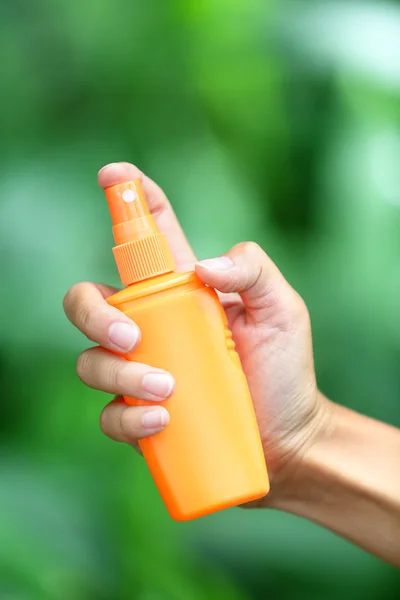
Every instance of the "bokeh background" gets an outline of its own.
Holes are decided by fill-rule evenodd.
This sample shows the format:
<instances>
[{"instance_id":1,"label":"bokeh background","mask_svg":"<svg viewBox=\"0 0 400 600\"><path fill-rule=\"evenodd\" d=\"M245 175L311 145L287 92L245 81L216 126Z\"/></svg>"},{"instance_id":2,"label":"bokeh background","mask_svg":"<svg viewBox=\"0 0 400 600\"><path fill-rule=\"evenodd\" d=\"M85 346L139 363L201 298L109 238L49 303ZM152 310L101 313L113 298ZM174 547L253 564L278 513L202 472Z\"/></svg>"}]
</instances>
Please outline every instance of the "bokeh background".
<instances>
[{"instance_id":1,"label":"bokeh background","mask_svg":"<svg viewBox=\"0 0 400 600\"><path fill-rule=\"evenodd\" d=\"M82 279L119 284L111 252L111 229L104 199L96 184L96 172L107 161L132 160L165 188L199 257L218 255L240 240L254 239L264 247L309 305L313 326L317 372L320 386L330 398L400 427L400 2L370 2L255 0L121 0L52 2L48 0L0 2L1 109L0 113L1 381L0 430L0 600L242 600L277 598L284 600L385 599L400 598L400 572L311 523L279 512L231 510L190 523L174 524L168 517L142 460L131 449L103 438L98 427L98 415L108 396L85 388L75 376L75 357L88 343L63 318L62 299L69 286Z\"/></svg>"}]
</instances>

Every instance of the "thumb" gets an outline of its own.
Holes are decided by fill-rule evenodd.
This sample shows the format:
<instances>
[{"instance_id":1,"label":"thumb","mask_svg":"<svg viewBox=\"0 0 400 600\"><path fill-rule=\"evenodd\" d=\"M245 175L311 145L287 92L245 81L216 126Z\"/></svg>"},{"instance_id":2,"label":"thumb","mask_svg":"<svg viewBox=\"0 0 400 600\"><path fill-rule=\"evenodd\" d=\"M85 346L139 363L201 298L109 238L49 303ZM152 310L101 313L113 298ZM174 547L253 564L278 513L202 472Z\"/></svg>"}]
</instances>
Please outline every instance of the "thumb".
<instances>
[{"instance_id":1,"label":"thumb","mask_svg":"<svg viewBox=\"0 0 400 600\"><path fill-rule=\"evenodd\" d=\"M198 276L203 282L223 293L237 292L241 296L248 316L253 323L265 323L275 328L287 331L297 324L297 316L307 312L303 300L288 283L277 267L257 243L245 242L235 246L223 256L206 260L196 263L195 269Z\"/></svg>"}]
</instances>

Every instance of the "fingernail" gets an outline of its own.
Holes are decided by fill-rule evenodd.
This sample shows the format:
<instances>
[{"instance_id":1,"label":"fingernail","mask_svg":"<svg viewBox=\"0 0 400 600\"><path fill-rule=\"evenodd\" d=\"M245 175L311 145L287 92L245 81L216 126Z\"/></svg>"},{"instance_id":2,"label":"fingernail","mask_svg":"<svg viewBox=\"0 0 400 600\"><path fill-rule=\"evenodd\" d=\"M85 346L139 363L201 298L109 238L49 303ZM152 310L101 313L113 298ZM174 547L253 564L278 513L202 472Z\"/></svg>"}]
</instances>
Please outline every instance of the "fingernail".
<instances>
[{"instance_id":1,"label":"fingernail","mask_svg":"<svg viewBox=\"0 0 400 600\"><path fill-rule=\"evenodd\" d=\"M207 259L197 263L198 265L206 268L212 270L224 271L228 270L233 267L233 261L229 257L223 256L222 257Z\"/></svg>"},{"instance_id":2,"label":"fingernail","mask_svg":"<svg viewBox=\"0 0 400 600\"><path fill-rule=\"evenodd\" d=\"M109 340L122 351L127 352L131 350L135 345L138 341L140 336L140 331L136 324L132 323L120 322L115 322L110 325L109 331Z\"/></svg>"},{"instance_id":3,"label":"fingernail","mask_svg":"<svg viewBox=\"0 0 400 600\"><path fill-rule=\"evenodd\" d=\"M119 163L113 162L111 163L109 163L101 168L98 172L98 175L102 172L109 168L109 167L113 167L115 165Z\"/></svg>"},{"instance_id":4,"label":"fingernail","mask_svg":"<svg viewBox=\"0 0 400 600\"><path fill-rule=\"evenodd\" d=\"M167 410L161 407L151 408L144 412L142 416L142 424L144 428L149 429L157 429L165 427L169 422L170 418L169 414Z\"/></svg>"},{"instance_id":5,"label":"fingernail","mask_svg":"<svg viewBox=\"0 0 400 600\"><path fill-rule=\"evenodd\" d=\"M173 390L174 384L174 378L168 373L158 373L155 372L147 374L143 377L142 384L145 391L153 395L157 396L161 398L165 398L169 396Z\"/></svg>"}]
</instances>

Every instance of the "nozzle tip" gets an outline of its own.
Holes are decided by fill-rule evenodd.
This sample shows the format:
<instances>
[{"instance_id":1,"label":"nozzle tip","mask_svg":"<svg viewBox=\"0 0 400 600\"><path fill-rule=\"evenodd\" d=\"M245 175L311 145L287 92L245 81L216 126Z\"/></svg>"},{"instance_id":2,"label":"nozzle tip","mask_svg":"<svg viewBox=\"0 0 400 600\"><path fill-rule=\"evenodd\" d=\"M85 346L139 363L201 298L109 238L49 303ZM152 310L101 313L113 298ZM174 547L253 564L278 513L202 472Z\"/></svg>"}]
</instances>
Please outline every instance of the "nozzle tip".
<instances>
[{"instance_id":1,"label":"nozzle tip","mask_svg":"<svg viewBox=\"0 0 400 600\"><path fill-rule=\"evenodd\" d=\"M115 227L125 222L125 230L127 226L126 223L131 223L130 227L133 231L145 229L145 223L137 220L146 217L150 217L150 213L147 204L146 199L141 186L141 181L136 179L112 185L105 188L105 194L108 204L113 224ZM151 223L154 221L151 218Z\"/></svg>"}]
</instances>

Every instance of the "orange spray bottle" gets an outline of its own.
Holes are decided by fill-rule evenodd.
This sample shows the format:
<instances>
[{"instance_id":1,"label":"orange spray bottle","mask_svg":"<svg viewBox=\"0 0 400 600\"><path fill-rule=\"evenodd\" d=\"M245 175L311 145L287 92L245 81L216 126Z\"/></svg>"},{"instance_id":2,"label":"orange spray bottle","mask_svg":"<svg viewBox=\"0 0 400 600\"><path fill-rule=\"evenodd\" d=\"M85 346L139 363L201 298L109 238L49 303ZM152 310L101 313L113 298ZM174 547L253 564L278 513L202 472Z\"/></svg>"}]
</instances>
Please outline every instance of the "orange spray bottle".
<instances>
[{"instance_id":1,"label":"orange spray bottle","mask_svg":"<svg viewBox=\"0 0 400 600\"><path fill-rule=\"evenodd\" d=\"M140 181L134 180L106 188L105 192L112 219L115 244L113 251L124 289L106 300L135 321L141 330L142 338L138 347L124 356L128 360L140 362L168 371L174 376L176 384L173 395L162 403L170 413L170 424L161 432L140 442L141 449L159 491L172 518L179 521L192 519L264 496L269 490L268 477L256 419L246 379L228 327L226 316L215 291L201 282L194 272L174 272L175 264L165 235L159 232L154 217L150 214ZM154 405L154 403L125 396L125 403L132 405Z\"/></svg>"}]
</instances>

